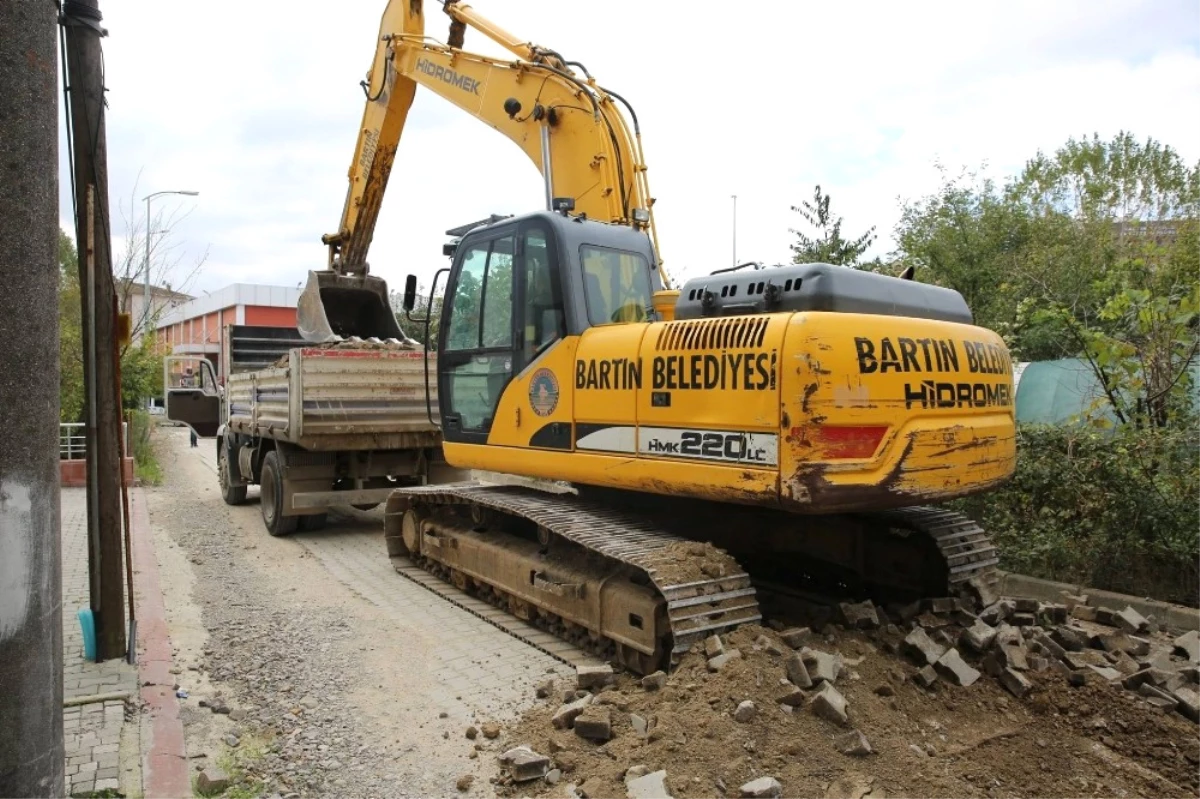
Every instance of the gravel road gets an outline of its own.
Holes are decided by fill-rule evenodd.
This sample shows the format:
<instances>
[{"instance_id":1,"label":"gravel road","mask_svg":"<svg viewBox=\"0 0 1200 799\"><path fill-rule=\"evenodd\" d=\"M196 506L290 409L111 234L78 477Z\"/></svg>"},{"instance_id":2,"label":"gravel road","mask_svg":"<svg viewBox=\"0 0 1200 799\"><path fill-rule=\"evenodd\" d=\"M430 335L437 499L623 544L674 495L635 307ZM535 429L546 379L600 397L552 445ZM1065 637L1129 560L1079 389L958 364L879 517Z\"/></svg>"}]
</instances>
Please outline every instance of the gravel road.
<instances>
[{"instance_id":1,"label":"gravel road","mask_svg":"<svg viewBox=\"0 0 1200 799\"><path fill-rule=\"evenodd\" d=\"M181 702L189 755L198 770L218 764L265 795L407 796L490 795L498 740L465 737L467 728L491 721L507 726L534 702L534 684L548 676L569 677L574 669L528 646L396 574L386 556L380 511L332 516L327 530L272 539L262 526L255 488L246 506L226 507L217 488L213 441L190 449L186 432L176 427L158 430L165 484L147 491L180 687L189 693ZM466 792L455 787L467 774L475 776Z\"/></svg>"}]
</instances>

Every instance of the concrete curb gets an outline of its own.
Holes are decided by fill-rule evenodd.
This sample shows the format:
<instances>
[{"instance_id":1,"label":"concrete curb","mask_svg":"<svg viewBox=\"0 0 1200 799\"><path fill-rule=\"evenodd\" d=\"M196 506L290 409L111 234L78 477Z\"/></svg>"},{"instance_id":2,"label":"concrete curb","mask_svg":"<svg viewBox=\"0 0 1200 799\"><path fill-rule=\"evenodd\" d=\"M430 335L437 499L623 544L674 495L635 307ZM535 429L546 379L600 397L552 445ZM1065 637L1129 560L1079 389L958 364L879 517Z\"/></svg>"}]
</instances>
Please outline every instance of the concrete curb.
<instances>
[{"instance_id":1,"label":"concrete curb","mask_svg":"<svg viewBox=\"0 0 1200 799\"><path fill-rule=\"evenodd\" d=\"M1001 595L1015 597L1029 597L1047 602L1061 602L1063 593L1087 596L1087 605L1118 611L1128 605L1143 616L1153 616L1162 625L1173 630L1186 631L1200 629L1200 609L1173 604L1147 598L1090 588L1081 585L1056 582L1019 574L997 570L1000 577L999 587Z\"/></svg>"},{"instance_id":2,"label":"concrete curb","mask_svg":"<svg viewBox=\"0 0 1200 799\"><path fill-rule=\"evenodd\" d=\"M175 680L171 673L172 653L145 495L142 489L133 487L130 491L130 522L136 608L138 620L138 665L141 698L150 715L150 746L143 745L142 762L144 797L148 799L163 797L190 797L192 793L188 770L182 723L174 687Z\"/></svg>"}]
</instances>

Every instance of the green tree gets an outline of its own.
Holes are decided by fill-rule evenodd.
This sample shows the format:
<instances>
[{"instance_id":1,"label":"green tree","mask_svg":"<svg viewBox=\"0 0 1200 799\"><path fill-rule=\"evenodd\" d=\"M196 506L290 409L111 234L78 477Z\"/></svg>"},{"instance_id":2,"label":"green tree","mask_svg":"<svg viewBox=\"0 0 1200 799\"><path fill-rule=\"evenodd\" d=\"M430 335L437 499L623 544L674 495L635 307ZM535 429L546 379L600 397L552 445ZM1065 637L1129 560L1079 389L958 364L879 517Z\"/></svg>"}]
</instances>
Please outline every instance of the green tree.
<instances>
[{"instance_id":1,"label":"green tree","mask_svg":"<svg viewBox=\"0 0 1200 799\"><path fill-rule=\"evenodd\" d=\"M60 422L70 423L81 422L84 402L83 345L81 315L81 300L77 252L73 241L60 227L58 252L59 270L59 305L58 310L59 330L60 390Z\"/></svg>"},{"instance_id":2,"label":"green tree","mask_svg":"<svg viewBox=\"0 0 1200 799\"><path fill-rule=\"evenodd\" d=\"M799 230L789 229L798 239L790 247L793 253L792 262L797 264L819 262L858 268L863 254L875 240L874 226L857 238L847 239L842 236L843 217L834 217L830 210L830 195L823 193L819 183L815 188L812 201L803 201L800 207L792 206L791 210L800 214L815 231L812 237Z\"/></svg>"}]
</instances>

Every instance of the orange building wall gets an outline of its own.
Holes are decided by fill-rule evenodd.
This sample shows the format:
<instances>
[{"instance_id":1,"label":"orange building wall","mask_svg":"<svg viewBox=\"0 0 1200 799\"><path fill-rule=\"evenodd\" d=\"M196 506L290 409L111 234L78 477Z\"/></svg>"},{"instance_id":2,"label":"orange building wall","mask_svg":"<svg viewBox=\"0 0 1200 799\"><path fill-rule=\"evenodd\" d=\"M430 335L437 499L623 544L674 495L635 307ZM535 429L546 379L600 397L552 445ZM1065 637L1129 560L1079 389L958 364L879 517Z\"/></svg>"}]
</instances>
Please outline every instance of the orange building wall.
<instances>
[{"instance_id":1,"label":"orange building wall","mask_svg":"<svg viewBox=\"0 0 1200 799\"><path fill-rule=\"evenodd\" d=\"M245 325L292 327L297 326L296 308L269 307L263 306L245 306Z\"/></svg>"}]
</instances>

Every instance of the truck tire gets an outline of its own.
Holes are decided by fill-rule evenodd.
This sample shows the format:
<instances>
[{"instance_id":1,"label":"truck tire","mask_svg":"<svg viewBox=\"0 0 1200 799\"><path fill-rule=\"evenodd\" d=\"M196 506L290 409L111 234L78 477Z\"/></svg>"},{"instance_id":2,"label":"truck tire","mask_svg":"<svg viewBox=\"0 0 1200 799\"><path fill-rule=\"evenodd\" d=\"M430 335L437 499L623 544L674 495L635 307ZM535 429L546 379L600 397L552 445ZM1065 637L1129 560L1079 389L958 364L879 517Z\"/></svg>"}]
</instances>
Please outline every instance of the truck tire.
<instances>
[{"instance_id":1,"label":"truck tire","mask_svg":"<svg viewBox=\"0 0 1200 799\"><path fill-rule=\"evenodd\" d=\"M271 536L283 536L291 534L297 529L299 516L283 516L283 497L282 472L276 450L270 450L265 456L262 466L260 484L260 507L264 523Z\"/></svg>"},{"instance_id":2,"label":"truck tire","mask_svg":"<svg viewBox=\"0 0 1200 799\"><path fill-rule=\"evenodd\" d=\"M218 476L223 499L226 504L235 506L243 504L246 500L247 494L247 486L243 484L235 486L230 484L229 447L223 440L218 446Z\"/></svg>"}]
</instances>

